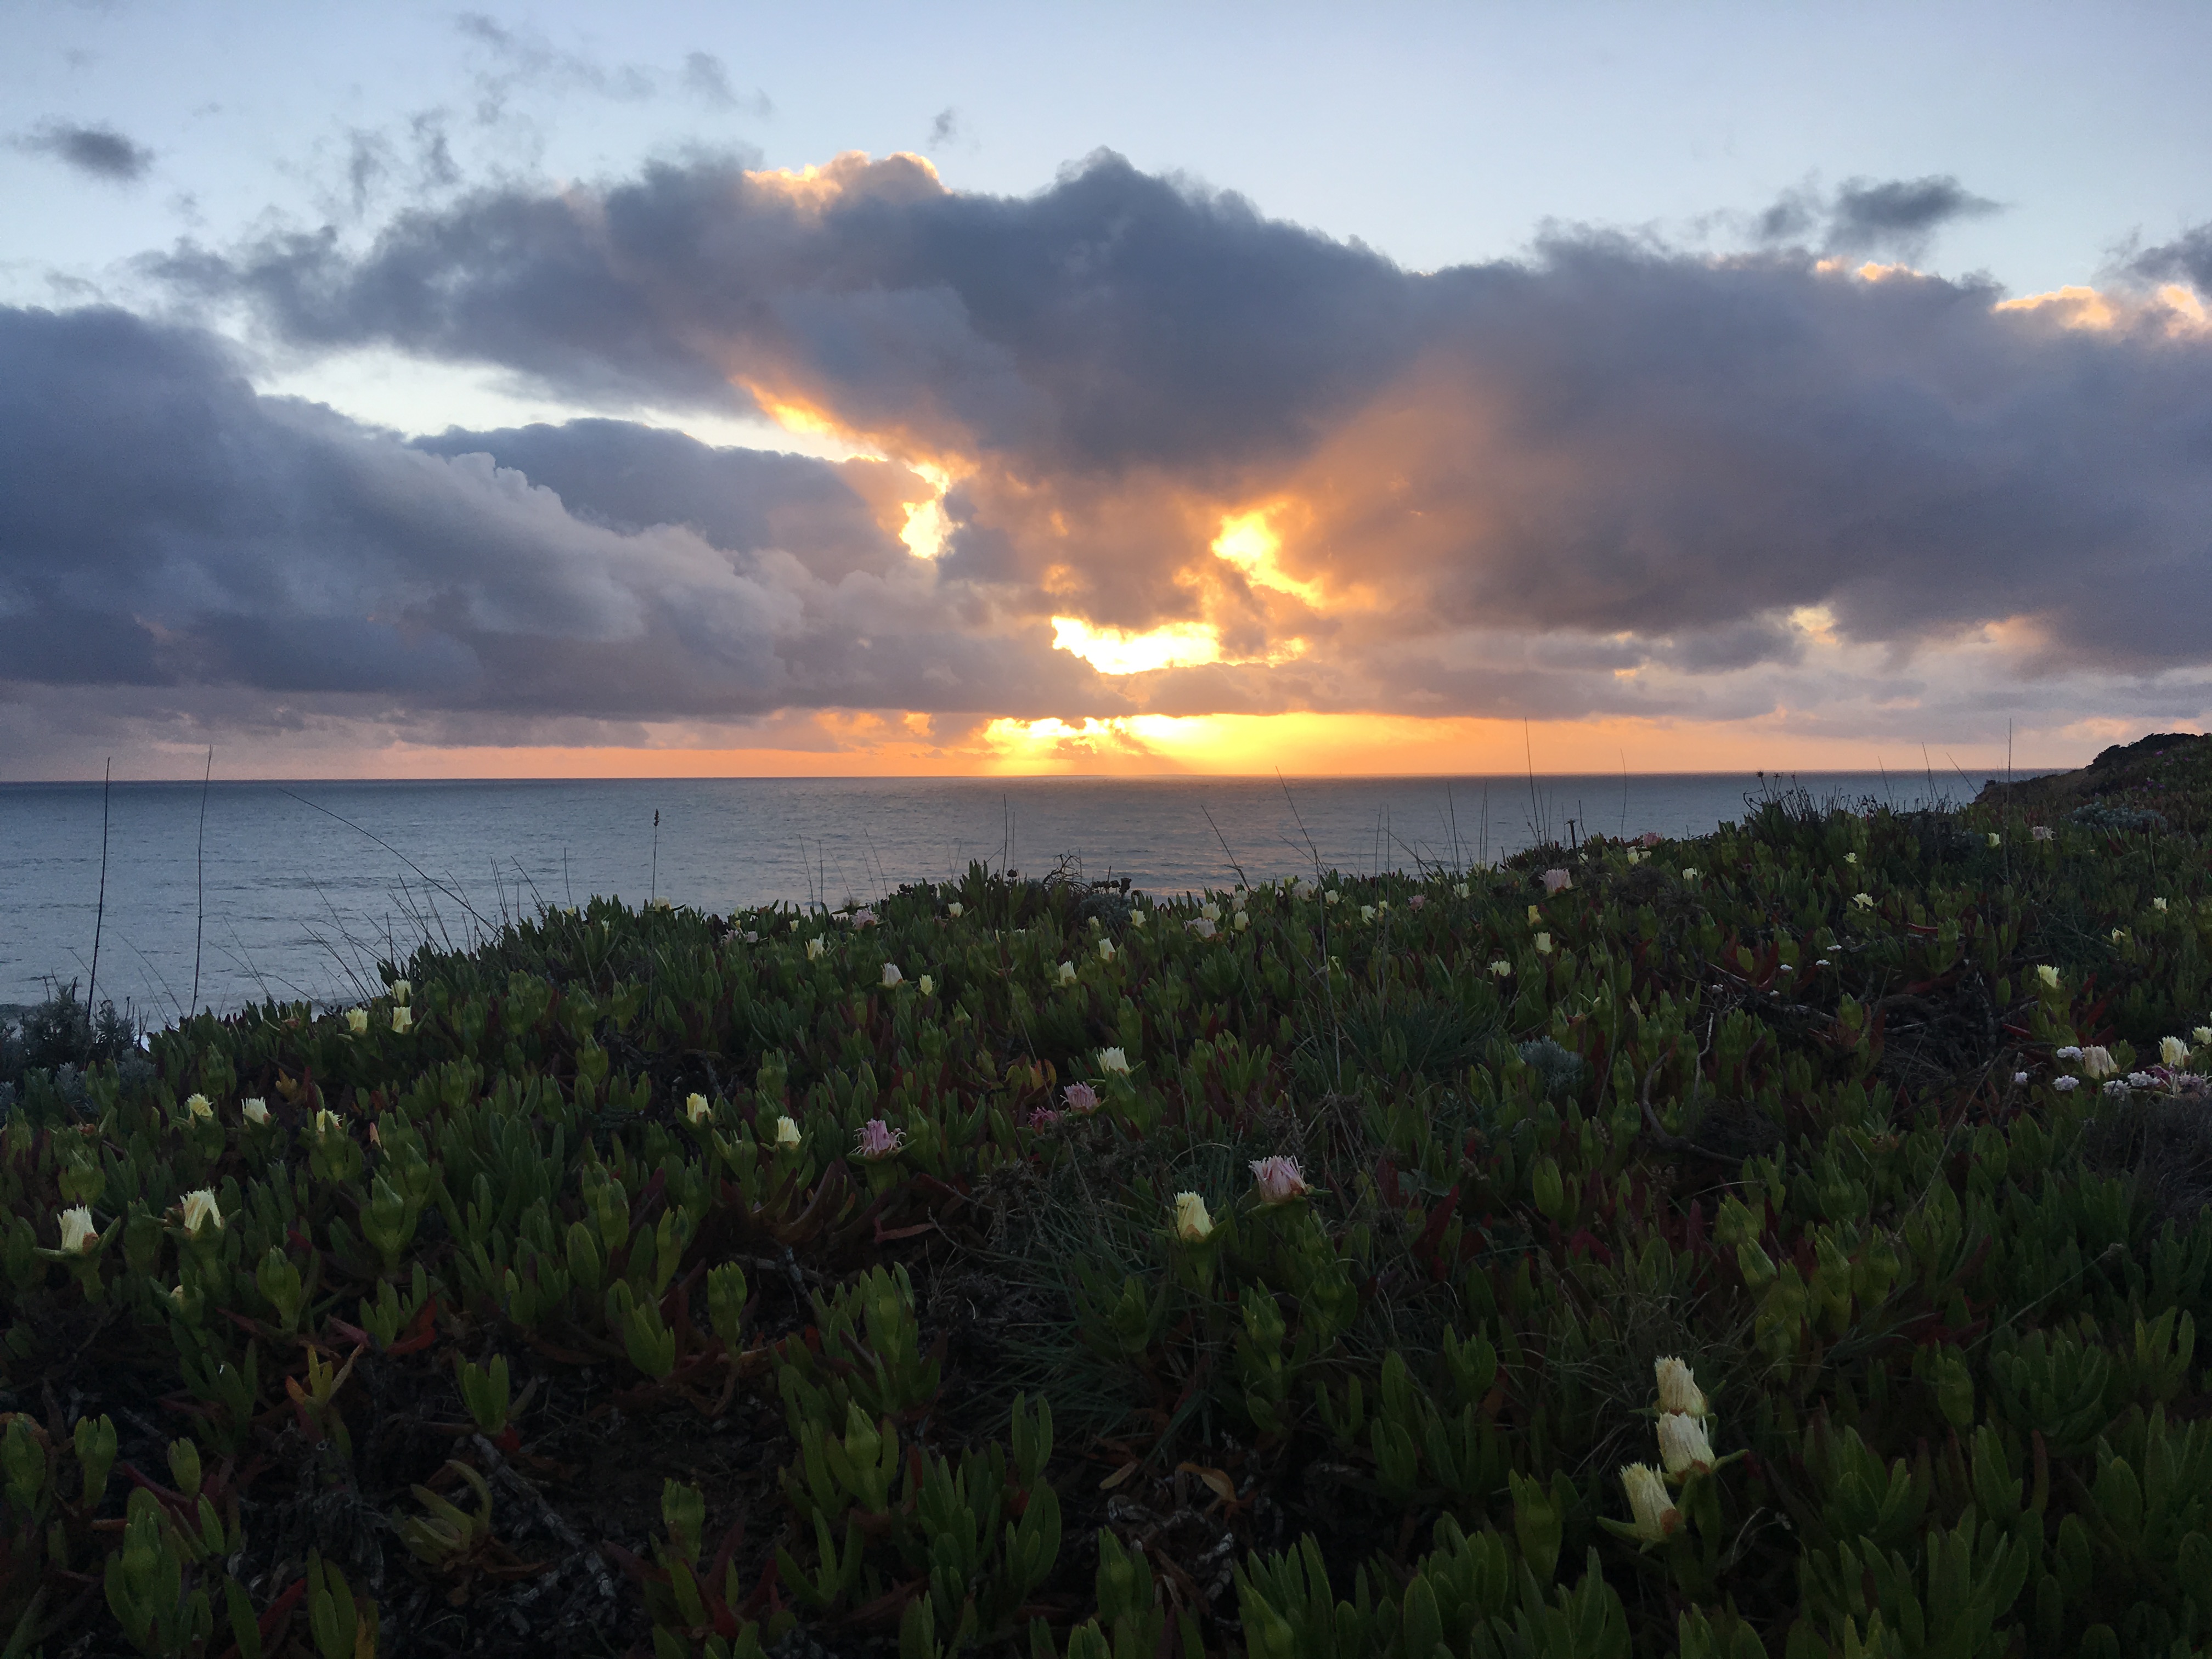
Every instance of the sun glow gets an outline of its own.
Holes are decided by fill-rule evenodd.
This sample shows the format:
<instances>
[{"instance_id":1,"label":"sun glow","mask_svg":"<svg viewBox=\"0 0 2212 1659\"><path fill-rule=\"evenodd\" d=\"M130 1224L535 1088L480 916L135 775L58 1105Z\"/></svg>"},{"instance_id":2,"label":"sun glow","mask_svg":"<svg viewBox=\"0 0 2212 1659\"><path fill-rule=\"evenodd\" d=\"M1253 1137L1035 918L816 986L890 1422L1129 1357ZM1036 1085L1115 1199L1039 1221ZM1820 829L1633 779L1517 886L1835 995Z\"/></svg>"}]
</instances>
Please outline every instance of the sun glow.
<instances>
[{"instance_id":1,"label":"sun glow","mask_svg":"<svg viewBox=\"0 0 2212 1659\"><path fill-rule=\"evenodd\" d=\"M914 556L933 560L943 553L952 526L944 507L944 500L954 480L948 471L927 463L909 461L903 465L933 485L934 494L913 506L899 536Z\"/></svg>"},{"instance_id":2,"label":"sun glow","mask_svg":"<svg viewBox=\"0 0 2212 1659\"><path fill-rule=\"evenodd\" d=\"M1121 675L1215 662L1221 657L1218 637L1209 625L1194 623L1170 623L1139 634L1111 627L1097 628L1079 618L1057 616L1051 618L1054 629L1054 648L1066 651L1087 661L1102 674Z\"/></svg>"},{"instance_id":3,"label":"sun glow","mask_svg":"<svg viewBox=\"0 0 2212 1659\"><path fill-rule=\"evenodd\" d=\"M1267 507L1225 515L1211 549L1216 556L1237 568L1251 584L1290 595L1318 610L1323 604L1320 585L1295 578L1280 570L1276 562L1282 540L1269 521L1276 507Z\"/></svg>"}]
</instances>

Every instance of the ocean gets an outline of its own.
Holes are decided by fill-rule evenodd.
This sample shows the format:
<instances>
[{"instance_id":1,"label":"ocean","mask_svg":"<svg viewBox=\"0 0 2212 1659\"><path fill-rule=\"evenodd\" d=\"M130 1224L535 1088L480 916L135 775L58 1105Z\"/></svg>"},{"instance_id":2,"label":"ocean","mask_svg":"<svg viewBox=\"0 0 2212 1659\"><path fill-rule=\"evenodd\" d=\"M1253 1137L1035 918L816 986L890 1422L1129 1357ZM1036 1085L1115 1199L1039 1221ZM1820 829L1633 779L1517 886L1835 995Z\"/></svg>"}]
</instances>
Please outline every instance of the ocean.
<instances>
[{"instance_id":1,"label":"ocean","mask_svg":"<svg viewBox=\"0 0 2212 1659\"><path fill-rule=\"evenodd\" d=\"M502 918L606 893L637 903L656 896L718 913L778 901L834 904L963 872L971 860L1036 875L1070 858L1091 878L1129 876L1139 888L1167 894L1333 866L1350 873L1491 862L1540 840L1583 835L1699 835L1741 815L1757 776L1717 774L1330 780L1224 778L1105 779L215 782L117 782L108 793L104 912L100 784L0 784L0 1006L34 1003L52 983L91 982L97 933L98 995L158 1024L197 1006L223 1012L266 998L344 1002L366 993L378 957L432 938L461 945ZM1881 799L1899 805L1972 798L1979 779L1834 772L1789 778L1820 799Z\"/></svg>"}]
</instances>

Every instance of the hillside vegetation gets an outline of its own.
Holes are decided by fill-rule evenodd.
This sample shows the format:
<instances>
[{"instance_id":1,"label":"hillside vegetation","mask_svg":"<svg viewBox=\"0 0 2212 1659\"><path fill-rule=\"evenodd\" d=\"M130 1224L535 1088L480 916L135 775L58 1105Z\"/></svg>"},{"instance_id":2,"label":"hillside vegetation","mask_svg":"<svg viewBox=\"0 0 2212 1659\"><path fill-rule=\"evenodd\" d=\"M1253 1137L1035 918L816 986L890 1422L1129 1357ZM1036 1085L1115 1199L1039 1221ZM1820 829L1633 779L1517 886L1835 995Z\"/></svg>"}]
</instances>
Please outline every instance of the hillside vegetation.
<instances>
[{"instance_id":1,"label":"hillside vegetation","mask_svg":"<svg viewBox=\"0 0 2212 1659\"><path fill-rule=\"evenodd\" d=\"M1501 869L1304 880L1158 902L1117 885L974 870L836 915L586 906L384 967L385 994L336 1013L273 1004L155 1033L143 1058L13 1060L20 1081L0 1139L1 1644L12 1655L845 1654L1555 1659L2184 1655L2212 1651L2212 1394L2193 1344L2212 1291L2212 955L2203 780L2178 763L2085 815L2052 784L1948 814L1769 799L1702 840L1540 849Z\"/></svg>"}]
</instances>

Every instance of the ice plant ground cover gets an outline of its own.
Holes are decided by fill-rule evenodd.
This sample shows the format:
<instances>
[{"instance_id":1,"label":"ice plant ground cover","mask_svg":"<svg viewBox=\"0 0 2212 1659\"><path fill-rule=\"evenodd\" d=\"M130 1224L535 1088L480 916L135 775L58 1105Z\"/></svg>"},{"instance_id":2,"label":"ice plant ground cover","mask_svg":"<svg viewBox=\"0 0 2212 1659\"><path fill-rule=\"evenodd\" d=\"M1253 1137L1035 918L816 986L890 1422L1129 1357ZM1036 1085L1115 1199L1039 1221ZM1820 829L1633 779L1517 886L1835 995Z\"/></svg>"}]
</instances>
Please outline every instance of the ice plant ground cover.
<instances>
[{"instance_id":1,"label":"ice plant ground cover","mask_svg":"<svg viewBox=\"0 0 2212 1659\"><path fill-rule=\"evenodd\" d=\"M1821 810L1797 798L1692 842L1538 848L1508 868L1224 890L1159 907L1121 888L991 875L881 896L871 927L793 913L550 912L468 953L418 951L361 1020L278 1005L158 1032L148 1060L27 1067L1 1136L0 1643L15 1654L809 1653L1340 1656L2170 1655L2212 1645L2212 1392L2193 1344L2212 1299L2212 849L2180 820L2041 819L2017 802L1944 814Z\"/></svg>"}]
</instances>

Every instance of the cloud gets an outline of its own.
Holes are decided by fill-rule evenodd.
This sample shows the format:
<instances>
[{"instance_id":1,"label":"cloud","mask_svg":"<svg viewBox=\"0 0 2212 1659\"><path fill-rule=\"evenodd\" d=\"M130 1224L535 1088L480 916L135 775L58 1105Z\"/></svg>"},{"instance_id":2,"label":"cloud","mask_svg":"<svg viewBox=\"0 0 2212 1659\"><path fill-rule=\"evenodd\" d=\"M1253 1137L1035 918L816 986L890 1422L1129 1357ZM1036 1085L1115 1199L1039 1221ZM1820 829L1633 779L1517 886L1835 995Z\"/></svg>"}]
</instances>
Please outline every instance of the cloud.
<instances>
[{"instance_id":1,"label":"cloud","mask_svg":"<svg viewBox=\"0 0 2212 1659\"><path fill-rule=\"evenodd\" d=\"M2172 241L2143 251L2128 263L2128 274L2150 281L2187 283L2201 296L2212 296L2212 223L2196 227Z\"/></svg>"},{"instance_id":2,"label":"cloud","mask_svg":"<svg viewBox=\"0 0 2212 1659\"><path fill-rule=\"evenodd\" d=\"M925 148L931 150L939 149L957 138L960 135L961 126L958 111L955 107L947 106L933 117Z\"/></svg>"},{"instance_id":3,"label":"cloud","mask_svg":"<svg viewBox=\"0 0 2212 1659\"><path fill-rule=\"evenodd\" d=\"M1036 720L1312 710L1571 718L2002 726L2006 712L2170 706L2212 659L2196 620L2212 600L2212 489L2198 437L2212 417L2212 340L2147 301L2089 330L2066 307L2005 307L1990 287L1828 258L1808 239L1919 236L1979 205L1948 179L1844 186L1794 245L1717 259L1600 231L1553 234L1516 259L1424 273L1102 154L1025 198L954 192L921 157L848 157L793 173L696 157L605 185L500 185L399 214L364 248L326 233L174 251L155 267L185 301L243 307L289 349L380 349L493 365L599 407L769 410L888 458L842 465L722 450L615 420L396 443L314 410L226 393L222 454L194 465L195 434L108 443L88 424L70 465L20 467L97 515L143 501L240 520L179 565L174 530L100 522L73 544L100 550L96 611L128 646L70 634L74 589L36 574L41 678L77 664L156 682L389 696L459 719L750 718L776 708L901 708ZM144 363L113 375L116 434L143 416L120 388L200 337L154 330L131 337ZM1179 664L1133 675L1099 674L1054 638L1114 641L1112 661ZM90 322L69 351L106 350Z\"/></svg>"},{"instance_id":4,"label":"cloud","mask_svg":"<svg viewBox=\"0 0 2212 1659\"><path fill-rule=\"evenodd\" d=\"M137 687L149 702L185 711L252 694L300 720L339 713L444 721L447 732L679 719L740 720L787 708L851 707L981 711L1073 698L1091 672L1041 640L995 641L988 603L910 556L883 521L928 487L900 468L712 449L678 434L601 421L402 442L312 404L255 395L227 349L208 336L99 308L64 313L0 308L0 449L12 477L40 483L0 497L0 659L18 697L34 686ZM516 470L518 461L560 483L572 499Z\"/></svg>"},{"instance_id":5,"label":"cloud","mask_svg":"<svg viewBox=\"0 0 2212 1659\"><path fill-rule=\"evenodd\" d=\"M1952 222L2002 211L2001 204L1972 194L1952 175L1930 175L1911 179L1873 180L1861 177L1845 180L1831 196L1809 185L1785 193L1753 222L1758 239L1770 244L1819 245L1829 254L1855 258L1884 255L1910 261L1923 257L1937 232Z\"/></svg>"},{"instance_id":6,"label":"cloud","mask_svg":"<svg viewBox=\"0 0 2212 1659\"><path fill-rule=\"evenodd\" d=\"M153 150L138 143L112 125L103 123L76 123L55 119L15 140L15 147L27 153L48 155L91 177L107 182L124 184L135 183L149 173L156 158Z\"/></svg>"}]
</instances>

